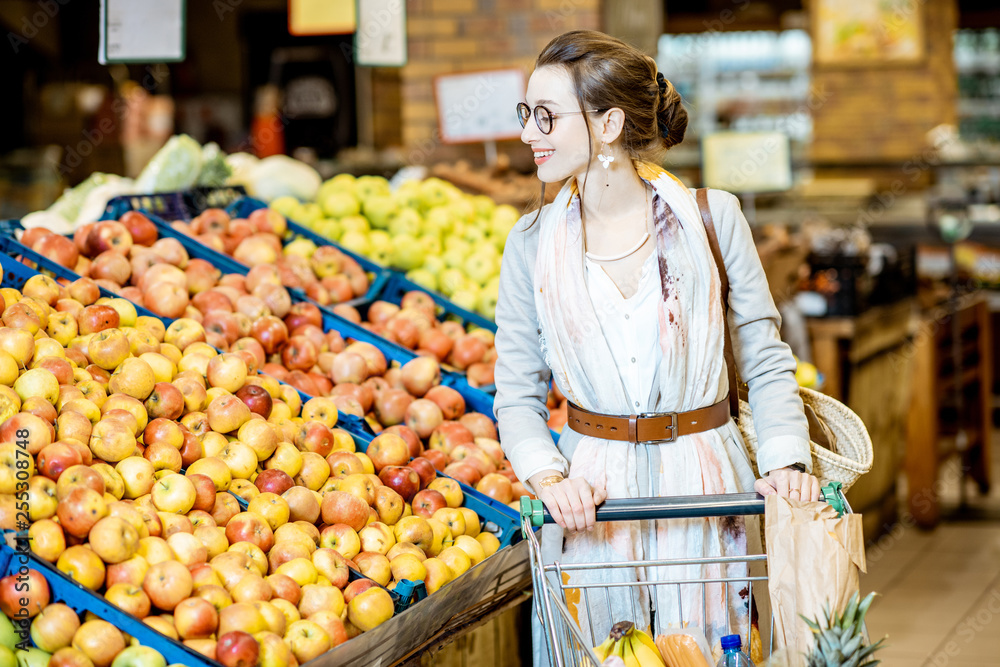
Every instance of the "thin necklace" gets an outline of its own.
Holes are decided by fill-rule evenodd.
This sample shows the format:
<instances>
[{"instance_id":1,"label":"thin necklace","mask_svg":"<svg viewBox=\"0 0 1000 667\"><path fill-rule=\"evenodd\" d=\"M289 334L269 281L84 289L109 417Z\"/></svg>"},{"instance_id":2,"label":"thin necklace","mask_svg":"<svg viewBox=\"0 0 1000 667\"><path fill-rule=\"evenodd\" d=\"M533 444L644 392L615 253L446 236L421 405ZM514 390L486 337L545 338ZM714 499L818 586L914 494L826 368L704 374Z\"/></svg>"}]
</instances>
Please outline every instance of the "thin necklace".
<instances>
[{"instance_id":1,"label":"thin necklace","mask_svg":"<svg viewBox=\"0 0 1000 667\"><path fill-rule=\"evenodd\" d=\"M587 258L593 261L604 262L609 262L621 260L637 252L646 242L649 238L649 233L647 230L637 243L631 248L620 254L611 256L599 256L587 251L585 254ZM646 200L646 215L648 215L649 201L649 194L644 185Z\"/></svg>"}]
</instances>

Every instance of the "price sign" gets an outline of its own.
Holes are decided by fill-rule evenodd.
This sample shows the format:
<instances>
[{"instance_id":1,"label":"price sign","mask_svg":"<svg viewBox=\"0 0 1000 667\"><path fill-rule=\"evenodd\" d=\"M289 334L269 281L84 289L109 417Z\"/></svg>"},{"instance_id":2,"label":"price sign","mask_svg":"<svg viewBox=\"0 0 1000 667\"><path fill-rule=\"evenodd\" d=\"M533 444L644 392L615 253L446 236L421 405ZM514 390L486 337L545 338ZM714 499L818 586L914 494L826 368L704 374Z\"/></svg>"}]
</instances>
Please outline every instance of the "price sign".
<instances>
[{"instance_id":1,"label":"price sign","mask_svg":"<svg viewBox=\"0 0 1000 667\"><path fill-rule=\"evenodd\" d=\"M98 59L101 64L122 63L154 63L183 61L186 56L186 4L185 0L101 0L100 10L99 47Z\"/></svg>"},{"instance_id":2,"label":"price sign","mask_svg":"<svg viewBox=\"0 0 1000 667\"><path fill-rule=\"evenodd\" d=\"M356 37L356 55L358 64L363 66L400 67L407 63L406 12L404 0L358 0L358 23Z\"/></svg>"},{"instance_id":3,"label":"price sign","mask_svg":"<svg viewBox=\"0 0 1000 667\"><path fill-rule=\"evenodd\" d=\"M703 183L708 187L721 189L736 193L752 193L785 191L792 187L792 177L789 138L786 134L779 132L719 132L705 136L702 142Z\"/></svg>"},{"instance_id":4,"label":"price sign","mask_svg":"<svg viewBox=\"0 0 1000 667\"><path fill-rule=\"evenodd\" d=\"M524 73L519 68L461 73L435 77L434 88L441 140L445 143L475 143L518 138L522 133L515 106L524 99L526 88Z\"/></svg>"}]
</instances>

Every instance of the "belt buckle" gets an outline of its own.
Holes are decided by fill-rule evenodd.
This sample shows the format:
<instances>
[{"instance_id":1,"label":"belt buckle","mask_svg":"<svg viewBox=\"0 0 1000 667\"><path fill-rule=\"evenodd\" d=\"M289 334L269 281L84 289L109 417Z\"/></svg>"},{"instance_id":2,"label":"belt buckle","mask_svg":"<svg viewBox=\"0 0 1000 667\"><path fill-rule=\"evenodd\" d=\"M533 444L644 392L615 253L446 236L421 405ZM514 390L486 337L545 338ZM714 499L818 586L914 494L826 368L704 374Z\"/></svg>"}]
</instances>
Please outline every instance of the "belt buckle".
<instances>
[{"instance_id":1,"label":"belt buckle","mask_svg":"<svg viewBox=\"0 0 1000 667\"><path fill-rule=\"evenodd\" d=\"M678 423L678 412L644 412L637 415L638 418L649 418L669 416L671 421L670 426L668 428L670 434L668 438L663 438L662 441L669 442L676 441L677 437Z\"/></svg>"}]
</instances>

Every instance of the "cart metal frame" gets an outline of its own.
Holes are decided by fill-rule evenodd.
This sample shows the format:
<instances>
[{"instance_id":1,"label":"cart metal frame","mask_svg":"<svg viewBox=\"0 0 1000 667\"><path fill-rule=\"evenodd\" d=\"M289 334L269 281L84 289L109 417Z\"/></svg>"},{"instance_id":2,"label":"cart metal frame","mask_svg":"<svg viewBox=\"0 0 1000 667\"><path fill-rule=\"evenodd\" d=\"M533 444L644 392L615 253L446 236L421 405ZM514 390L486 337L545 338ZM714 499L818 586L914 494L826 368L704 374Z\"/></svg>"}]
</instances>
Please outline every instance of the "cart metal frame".
<instances>
[{"instance_id":1,"label":"cart metal frame","mask_svg":"<svg viewBox=\"0 0 1000 667\"><path fill-rule=\"evenodd\" d=\"M600 604L601 594L610 613L611 589L628 589L633 612L637 611L636 592L637 587L677 586L679 593L682 586L701 586L703 601L703 617L707 610L707 588L709 584L723 584L728 609L730 584L745 583L748 589L748 606L753 609L753 584L767 582L767 576L750 576L750 564L762 563L766 566L766 554L731 557L718 557L601 563L547 564L543 561L539 541L534 528L554 521L539 501L521 498L522 530L529 547L529 560L534 588L534 609L544 629L550 664L554 667L600 667L601 663L568 610L566 590L582 590L580 605ZM764 498L756 493L637 499L608 500L596 512L597 521L649 520L764 515ZM564 584L562 573L627 568L649 568L746 563L747 577L735 577L651 580L630 582ZM838 482L823 488L823 497L842 513L851 511ZM766 656L772 652L774 620L771 616L768 646L762 648ZM588 612L588 620L591 637L599 637ZM631 618L615 620L630 620L639 628L640 611ZM681 599L678 595L679 617L684 618ZM552 585L548 574L555 574L558 584ZM744 646L750 646L750 637L744 637ZM727 632L731 629L727 613ZM702 617L702 629L707 624Z\"/></svg>"}]
</instances>

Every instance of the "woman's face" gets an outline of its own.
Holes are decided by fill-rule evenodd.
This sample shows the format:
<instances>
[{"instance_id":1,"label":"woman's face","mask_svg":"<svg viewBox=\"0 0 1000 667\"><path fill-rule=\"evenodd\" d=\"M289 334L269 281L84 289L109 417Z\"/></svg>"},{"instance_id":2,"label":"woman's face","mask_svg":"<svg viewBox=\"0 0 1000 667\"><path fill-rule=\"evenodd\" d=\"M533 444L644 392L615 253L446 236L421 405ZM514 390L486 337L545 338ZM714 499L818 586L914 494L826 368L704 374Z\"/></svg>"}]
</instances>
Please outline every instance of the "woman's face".
<instances>
[{"instance_id":1,"label":"woman's face","mask_svg":"<svg viewBox=\"0 0 1000 667\"><path fill-rule=\"evenodd\" d=\"M536 69L529 79L525 101L534 113L535 106L544 106L552 115L552 130L547 134L541 132L533 114L529 117L521 134L521 140L532 148L539 179L546 183L558 183L570 177L581 177L591 165L588 138L589 131L587 122L580 110L570 73L563 67L548 66Z\"/></svg>"}]
</instances>

